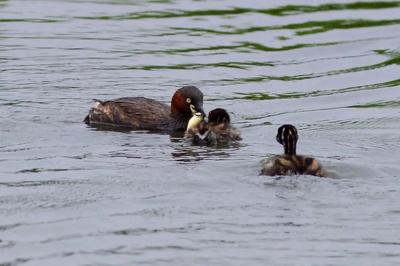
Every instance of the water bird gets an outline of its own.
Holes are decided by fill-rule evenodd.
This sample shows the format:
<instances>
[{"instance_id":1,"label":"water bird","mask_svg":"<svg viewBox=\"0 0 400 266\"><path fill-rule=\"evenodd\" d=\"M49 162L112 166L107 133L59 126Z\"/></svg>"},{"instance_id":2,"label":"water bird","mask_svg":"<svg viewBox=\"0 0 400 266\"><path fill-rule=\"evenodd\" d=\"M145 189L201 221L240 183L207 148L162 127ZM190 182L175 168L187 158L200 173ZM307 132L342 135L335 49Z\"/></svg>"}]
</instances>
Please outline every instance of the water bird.
<instances>
[{"instance_id":1,"label":"water bird","mask_svg":"<svg viewBox=\"0 0 400 266\"><path fill-rule=\"evenodd\" d=\"M155 100L143 97L125 97L107 101L95 100L94 106L90 109L89 114L85 117L84 122L91 126L107 126L128 128L132 130L167 131L167 132L178 131L185 131L189 120L196 113L204 114L203 107L203 94L196 86L184 86L175 92L171 100L171 107L165 104Z\"/></svg>"},{"instance_id":2,"label":"water bird","mask_svg":"<svg viewBox=\"0 0 400 266\"><path fill-rule=\"evenodd\" d=\"M222 108L217 108L209 112L207 120L201 113L195 114L189 121L187 129L185 133L185 138L191 140L197 144L201 143L210 144L225 144L233 141L237 141L241 140L240 132L235 128L231 124L230 116L226 110Z\"/></svg>"},{"instance_id":3,"label":"water bird","mask_svg":"<svg viewBox=\"0 0 400 266\"><path fill-rule=\"evenodd\" d=\"M279 127L276 137L277 142L284 146L284 154L275 156L265 161L265 162L261 171L261 174L272 176L279 175L286 175L301 174L312 175L322 177L325 175L324 171L320 163L315 159L311 157L299 155L296 154L296 146L298 139L298 135L297 130L294 126L289 124L286 124Z\"/></svg>"}]
</instances>

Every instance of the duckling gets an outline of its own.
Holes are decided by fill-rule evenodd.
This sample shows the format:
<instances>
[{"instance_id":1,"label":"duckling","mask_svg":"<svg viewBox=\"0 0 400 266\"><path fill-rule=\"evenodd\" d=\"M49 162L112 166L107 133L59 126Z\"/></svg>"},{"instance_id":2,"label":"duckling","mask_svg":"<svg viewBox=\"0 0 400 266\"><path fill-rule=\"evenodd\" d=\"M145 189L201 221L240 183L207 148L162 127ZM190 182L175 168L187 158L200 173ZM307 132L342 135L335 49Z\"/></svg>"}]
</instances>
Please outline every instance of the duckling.
<instances>
[{"instance_id":1,"label":"duckling","mask_svg":"<svg viewBox=\"0 0 400 266\"><path fill-rule=\"evenodd\" d=\"M168 132L177 131L183 131L186 129L189 119L197 112L204 114L203 107L203 93L197 87L191 86L184 86L175 92L171 100L171 107L165 104L152 99L141 97L125 97L106 101L94 100L95 103L84 120L85 123L91 126L102 126L102 125L128 128L134 130L164 131Z\"/></svg>"},{"instance_id":2,"label":"duckling","mask_svg":"<svg viewBox=\"0 0 400 266\"><path fill-rule=\"evenodd\" d=\"M230 117L226 110L221 108L217 108L209 112L208 121L204 119L204 115L202 118L199 113L191 119L185 133L185 138L190 139L195 143L204 142L208 144L218 144L227 143L233 141L237 141L241 140L240 133L238 130L231 126Z\"/></svg>"},{"instance_id":3,"label":"duckling","mask_svg":"<svg viewBox=\"0 0 400 266\"><path fill-rule=\"evenodd\" d=\"M296 155L296 146L298 138L297 129L292 125L286 124L279 127L276 138L277 142L284 146L284 154L282 155L275 156L264 163L261 173L268 176L280 175L303 174L309 175L313 175L321 177L325 175L323 168L317 160L311 157L306 156Z\"/></svg>"}]
</instances>

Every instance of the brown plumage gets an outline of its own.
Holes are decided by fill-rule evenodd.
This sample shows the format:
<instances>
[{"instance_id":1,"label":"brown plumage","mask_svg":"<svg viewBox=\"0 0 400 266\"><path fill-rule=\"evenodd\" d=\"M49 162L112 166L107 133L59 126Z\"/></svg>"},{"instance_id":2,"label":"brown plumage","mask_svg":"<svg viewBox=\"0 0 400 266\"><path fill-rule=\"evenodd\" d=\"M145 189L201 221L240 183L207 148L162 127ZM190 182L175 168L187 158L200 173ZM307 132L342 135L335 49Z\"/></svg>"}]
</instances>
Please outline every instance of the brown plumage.
<instances>
[{"instance_id":1,"label":"brown plumage","mask_svg":"<svg viewBox=\"0 0 400 266\"><path fill-rule=\"evenodd\" d=\"M311 175L319 176L321 177L325 175L324 171L322 167L317 160L311 157L306 156L296 155L296 147L298 136L296 128L292 125L282 125L278 130L276 138L277 141L284 146L284 154L272 157L265 162L261 171L262 174L271 176L278 175L304 174Z\"/></svg>"},{"instance_id":2,"label":"brown plumage","mask_svg":"<svg viewBox=\"0 0 400 266\"><path fill-rule=\"evenodd\" d=\"M237 141L241 140L240 133L237 129L231 126L230 119L229 115L226 110L221 108L217 108L209 112L208 118L208 122L203 120L198 124L192 128L188 128L185 134L185 138L192 140L195 143L218 144L225 144L233 141Z\"/></svg>"},{"instance_id":3,"label":"brown plumage","mask_svg":"<svg viewBox=\"0 0 400 266\"><path fill-rule=\"evenodd\" d=\"M176 91L171 100L171 107L165 104L152 99L141 97L127 97L106 101L95 100L95 104L86 117L84 122L92 126L112 126L128 128L134 130L167 131L181 131L185 130L188 121L195 112L204 113L203 108L203 94L199 89L193 86L185 86Z\"/></svg>"}]
</instances>

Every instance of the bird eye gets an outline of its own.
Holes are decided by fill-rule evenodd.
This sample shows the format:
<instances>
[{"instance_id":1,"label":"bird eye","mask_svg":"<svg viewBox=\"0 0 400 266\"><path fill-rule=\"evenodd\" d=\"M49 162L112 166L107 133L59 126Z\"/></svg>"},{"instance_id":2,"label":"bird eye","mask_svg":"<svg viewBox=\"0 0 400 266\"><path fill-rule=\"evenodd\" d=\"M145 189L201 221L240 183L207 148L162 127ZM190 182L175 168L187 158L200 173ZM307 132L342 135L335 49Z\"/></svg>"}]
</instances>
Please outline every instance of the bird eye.
<instances>
[{"instance_id":1,"label":"bird eye","mask_svg":"<svg viewBox=\"0 0 400 266\"><path fill-rule=\"evenodd\" d=\"M189 98L187 98L186 101L187 103L191 103L191 99Z\"/></svg>"}]
</instances>

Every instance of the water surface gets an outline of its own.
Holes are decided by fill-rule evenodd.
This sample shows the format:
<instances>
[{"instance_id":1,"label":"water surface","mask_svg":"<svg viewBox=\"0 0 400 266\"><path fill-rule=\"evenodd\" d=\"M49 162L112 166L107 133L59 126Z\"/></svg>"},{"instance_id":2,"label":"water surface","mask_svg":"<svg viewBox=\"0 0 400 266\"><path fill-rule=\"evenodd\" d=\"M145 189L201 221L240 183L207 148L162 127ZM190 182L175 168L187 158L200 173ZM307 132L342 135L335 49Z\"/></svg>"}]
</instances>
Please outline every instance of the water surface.
<instances>
[{"instance_id":1,"label":"water surface","mask_svg":"<svg viewBox=\"0 0 400 266\"><path fill-rule=\"evenodd\" d=\"M399 183L400 125L400 1L250 1L139 1L107 0L45 1L0 0L0 265L305 265L394 265L400 262L398 229L400 225ZM146 96L168 103L173 92L182 85L196 85L204 92L206 112L218 106L227 108L244 139L240 145L219 148L194 146L172 136L134 132L103 131L87 127L82 121L92 103L91 98L108 99L123 96ZM300 133L298 152L319 158L330 174L329 178L302 176L275 178L259 176L260 160L282 150L275 140L276 129L283 123L296 124Z\"/></svg>"}]
</instances>

